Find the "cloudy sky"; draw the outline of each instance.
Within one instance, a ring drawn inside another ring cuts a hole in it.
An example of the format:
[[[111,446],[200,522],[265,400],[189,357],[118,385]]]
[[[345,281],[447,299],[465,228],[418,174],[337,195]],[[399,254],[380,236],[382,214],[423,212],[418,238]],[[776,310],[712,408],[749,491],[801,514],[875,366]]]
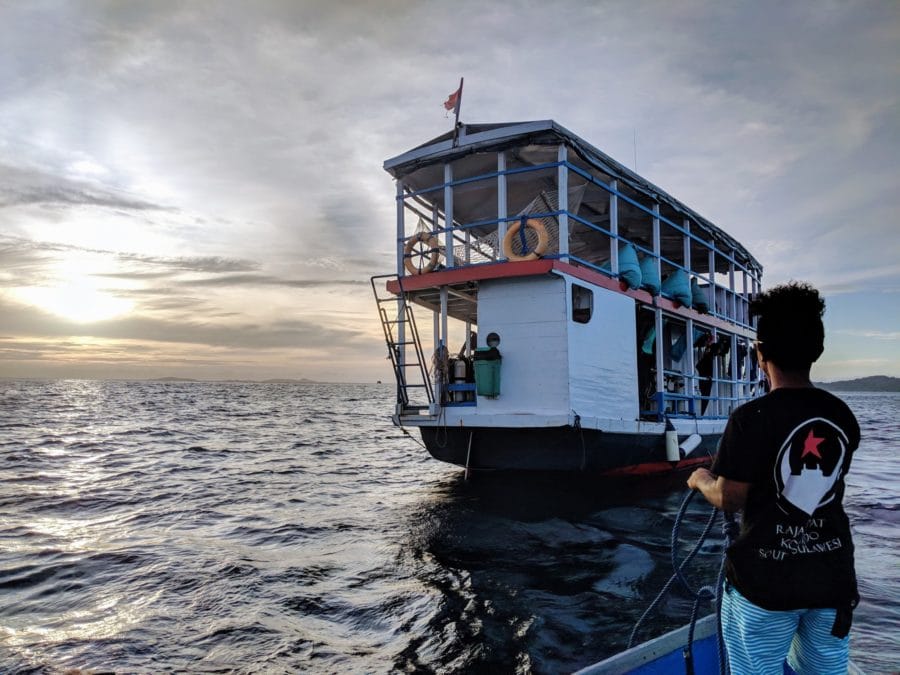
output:
[[[488,122],[553,119],[631,167],[688,205],[739,239],[764,264],[766,286],[792,278],[812,281],[827,294],[827,349],[813,376],[825,380],[876,374],[900,375],[900,10],[898,2],[538,1],[195,1],[163,2],[0,0],[0,376],[257,378],[288,377],[349,381],[391,380],[367,277],[393,271],[394,187],[381,162],[450,129],[442,103],[465,75],[462,121]]]

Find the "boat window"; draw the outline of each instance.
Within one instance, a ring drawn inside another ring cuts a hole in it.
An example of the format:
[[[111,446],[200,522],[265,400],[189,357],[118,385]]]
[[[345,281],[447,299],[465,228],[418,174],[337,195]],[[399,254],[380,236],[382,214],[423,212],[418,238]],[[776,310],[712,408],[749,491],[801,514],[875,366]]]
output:
[[[589,322],[592,316],[593,302],[593,294],[592,290],[572,283],[572,320],[576,322],[585,324]]]

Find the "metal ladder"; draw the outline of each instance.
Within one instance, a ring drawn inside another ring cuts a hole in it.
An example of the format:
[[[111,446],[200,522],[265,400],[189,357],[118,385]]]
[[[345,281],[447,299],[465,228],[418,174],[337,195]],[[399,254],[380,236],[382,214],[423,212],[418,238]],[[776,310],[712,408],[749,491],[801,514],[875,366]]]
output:
[[[411,305],[407,302],[406,293],[402,290],[402,279],[396,274],[374,276],[370,279],[389,354],[397,382],[397,393],[398,413],[417,413],[430,410],[435,400],[432,385],[418,333]],[[424,389],[428,401],[428,405],[414,405],[410,403],[410,389]],[[396,281],[400,289],[400,293],[397,297],[385,291],[388,280]],[[418,376],[421,382],[411,382],[407,371],[418,367]],[[406,349],[409,345],[415,348],[415,361],[406,361]],[[379,294],[377,281],[379,281],[384,294]],[[397,333],[401,332],[402,327],[403,341],[398,340]],[[394,308],[397,312],[389,313],[389,307]]]

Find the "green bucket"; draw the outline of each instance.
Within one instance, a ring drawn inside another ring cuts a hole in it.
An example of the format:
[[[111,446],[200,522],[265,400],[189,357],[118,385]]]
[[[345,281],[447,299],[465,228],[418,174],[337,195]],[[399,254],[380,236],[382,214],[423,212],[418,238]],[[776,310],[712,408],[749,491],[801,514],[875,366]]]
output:
[[[477,395],[494,398],[500,395],[500,382],[501,356],[497,348],[487,347],[475,349],[474,358],[474,364],[476,387]]]

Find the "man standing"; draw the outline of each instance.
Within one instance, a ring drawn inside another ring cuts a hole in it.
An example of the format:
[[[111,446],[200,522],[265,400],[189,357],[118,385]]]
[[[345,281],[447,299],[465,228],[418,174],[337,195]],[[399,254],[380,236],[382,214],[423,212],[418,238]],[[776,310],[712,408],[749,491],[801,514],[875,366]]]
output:
[[[742,675],[757,673],[781,673],[784,660],[798,673],[846,673],[849,659],[849,632],[853,609],[858,601],[849,522],[843,508],[844,478],[860,439],[859,426],[852,412],[840,399],[811,385],[810,368],[824,350],[823,301],[812,286],[792,282],[770,290],[751,301],[750,312],[758,317],[756,354],[770,387],[769,393],[732,411],[711,470],[697,468],[688,479],[688,487],[700,490],[712,505],[729,512],[743,510],[740,535],[726,553],[726,581],[722,604],[722,621],[725,644],[732,672]]]

